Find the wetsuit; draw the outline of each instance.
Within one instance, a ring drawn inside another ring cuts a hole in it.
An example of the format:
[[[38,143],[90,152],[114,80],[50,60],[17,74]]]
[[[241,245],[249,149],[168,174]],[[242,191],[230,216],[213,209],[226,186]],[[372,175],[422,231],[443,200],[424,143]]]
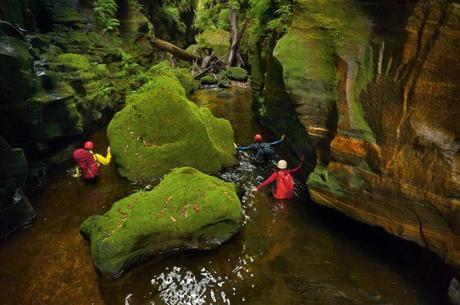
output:
[[[280,143],[283,142],[283,138],[278,140],[271,143],[262,142],[254,143],[248,146],[242,147],[238,147],[237,150],[239,151],[243,151],[252,150],[256,151],[255,160],[258,162],[262,162],[274,156],[274,149],[271,147]]]

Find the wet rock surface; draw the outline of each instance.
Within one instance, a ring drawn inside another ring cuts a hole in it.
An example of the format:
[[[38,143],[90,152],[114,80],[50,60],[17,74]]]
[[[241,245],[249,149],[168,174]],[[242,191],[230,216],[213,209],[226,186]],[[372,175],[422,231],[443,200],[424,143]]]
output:
[[[34,218],[36,214],[28,199],[23,193],[22,188],[26,181],[28,172],[27,161],[21,148],[11,148],[0,136],[0,239],[5,238],[15,231],[27,225]]]
[[[319,1],[295,1],[293,27],[276,45],[271,66],[283,71],[283,78],[271,83],[268,72],[265,82],[265,100],[258,107],[265,110],[263,118],[281,133],[299,133],[299,128],[304,128],[305,142],[297,141],[294,145],[316,151],[317,165],[308,182],[311,197],[315,202],[336,209],[349,216],[369,224],[381,226],[390,233],[415,242],[435,252],[451,265],[460,266],[459,195],[460,178],[458,172],[460,156],[458,139],[460,132],[456,119],[460,112],[458,96],[460,66],[457,61],[460,12],[458,5],[449,1],[420,1],[416,3],[393,3],[386,8],[393,13],[391,26],[382,22],[382,17],[377,17],[378,5],[364,2],[344,1],[334,5]],[[289,104],[295,116],[275,122],[280,111],[275,111],[282,103]],[[291,52],[293,41],[300,41],[298,53]],[[266,92],[276,92],[281,98],[275,98]],[[290,127],[285,121],[293,122]]]
[[[122,56],[123,52],[109,35],[105,35],[98,28],[92,7],[70,1],[57,1],[43,6],[42,10],[46,9],[47,15],[40,10],[36,11],[38,22],[47,23],[50,27],[40,32],[34,27],[30,27],[26,35],[24,30],[5,21],[1,21],[0,58],[0,91],[2,99],[0,116],[2,135],[12,145],[24,148],[26,154],[31,161],[42,160],[53,163],[58,163],[65,159],[66,148],[78,138],[104,123],[122,99],[126,91],[130,90],[131,80],[126,75],[127,59]],[[136,37],[130,30],[124,40],[139,39],[139,35],[148,35],[140,32]],[[22,9],[30,13],[34,6],[23,5]],[[6,3],[5,7],[11,10],[14,5]]]
[[[187,249],[211,249],[216,247],[238,232],[242,224],[243,217],[241,204],[236,194],[236,187],[231,183],[224,182],[214,177],[208,176],[192,168],[185,167],[174,170],[155,188],[148,192],[138,192],[115,203],[109,212],[101,216],[93,216],[87,219],[82,225],[81,230],[84,235],[90,238],[93,258],[97,269],[106,275],[116,275],[125,268],[152,255]]]
[[[460,282],[455,278],[453,278],[450,283],[448,291],[448,294],[449,298],[453,305],[457,305],[460,304]]]

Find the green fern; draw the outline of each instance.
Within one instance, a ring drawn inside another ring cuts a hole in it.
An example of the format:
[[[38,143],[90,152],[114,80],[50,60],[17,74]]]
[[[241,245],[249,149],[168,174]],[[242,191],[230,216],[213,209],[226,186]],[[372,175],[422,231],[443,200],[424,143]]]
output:
[[[128,4],[131,8],[141,11],[139,10],[143,10],[143,5],[138,2],[140,1],[136,0],[128,0]]]
[[[118,19],[116,19],[116,14],[118,10],[118,6],[115,0],[96,0],[94,3],[94,11],[96,15],[98,21],[104,29],[104,31],[110,32],[114,32],[118,30],[120,23]]]

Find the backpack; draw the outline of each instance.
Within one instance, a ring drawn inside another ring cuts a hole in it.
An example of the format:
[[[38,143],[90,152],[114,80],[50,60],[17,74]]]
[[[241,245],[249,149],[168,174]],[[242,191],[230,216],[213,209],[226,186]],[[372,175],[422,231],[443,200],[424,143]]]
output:
[[[73,152],[73,158],[74,160],[77,164],[81,171],[83,179],[92,179],[97,178],[95,177],[99,175],[99,167],[96,162],[93,155],[84,149],[80,148]]]
[[[278,176],[276,180],[277,186],[275,191],[274,196],[277,199],[290,199],[293,197],[294,193],[295,184],[294,180],[292,176],[289,172],[282,170],[278,172]]]

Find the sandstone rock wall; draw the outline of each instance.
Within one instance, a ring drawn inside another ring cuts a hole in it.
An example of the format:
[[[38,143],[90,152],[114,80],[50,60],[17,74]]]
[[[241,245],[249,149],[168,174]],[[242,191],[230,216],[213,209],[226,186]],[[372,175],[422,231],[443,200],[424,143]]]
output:
[[[276,104],[295,111],[297,120],[316,153],[317,165],[307,182],[314,202],[336,209],[358,220],[381,227],[393,234],[415,242],[435,252],[451,265],[460,267],[460,178],[459,174],[460,156],[460,125],[456,119],[460,113],[459,80],[460,65],[458,60],[460,31],[460,5],[451,1],[434,1],[428,0],[404,3],[393,1],[378,4],[365,1],[335,1],[296,0],[294,8],[294,20],[291,30],[279,40],[273,52],[275,64],[279,64],[284,77],[278,86],[284,87],[285,96]],[[274,101],[267,94],[272,86],[266,81],[263,107],[269,111],[265,116],[276,122],[277,113],[270,111]],[[283,121],[274,127],[289,133]],[[382,15],[392,16],[387,20]]]

